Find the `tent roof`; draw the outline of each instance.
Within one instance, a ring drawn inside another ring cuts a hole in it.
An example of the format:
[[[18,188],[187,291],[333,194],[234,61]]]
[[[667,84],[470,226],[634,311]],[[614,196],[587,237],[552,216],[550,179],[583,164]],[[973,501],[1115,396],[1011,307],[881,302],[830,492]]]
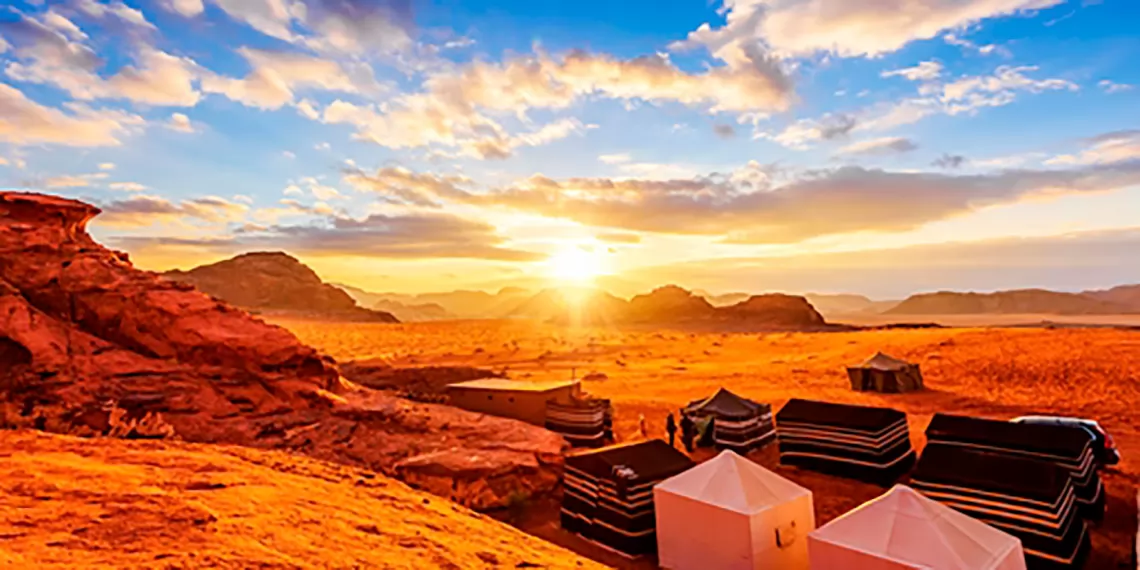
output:
[[[711,397],[692,401],[685,408],[685,413],[696,413],[711,414],[728,418],[749,418],[770,411],[770,406],[741,397],[724,388],[720,388]]]
[[[566,456],[566,465],[581,470],[594,477],[609,477],[613,467],[622,466],[634,470],[637,480],[656,480],[671,476],[692,467],[694,463],[689,457],[660,439],[651,439],[642,441],[618,444],[596,449],[572,453]]]
[[[915,365],[880,352],[877,352],[858,366],[860,368],[868,368],[886,371],[896,371],[910,367]]]
[[[928,498],[904,485],[897,485],[888,492],[843,515],[811,533],[815,539],[843,546],[875,556],[934,570],[978,570],[992,567],[1021,544],[1017,538]]]
[[[660,483],[654,488],[744,514],[756,513],[803,495],[811,495],[810,491],[729,450],[725,450],[714,458]]]

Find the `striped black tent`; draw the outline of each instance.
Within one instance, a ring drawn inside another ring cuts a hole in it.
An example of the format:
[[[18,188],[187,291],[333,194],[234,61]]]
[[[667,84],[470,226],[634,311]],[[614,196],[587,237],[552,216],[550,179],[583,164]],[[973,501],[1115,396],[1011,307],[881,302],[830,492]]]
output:
[[[564,401],[550,400],[546,405],[545,428],[560,434],[574,447],[599,447],[605,444],[611,433],[607,428],[607,417],[612,407],[609,400],[601,399],[583,398]]]
[[[656,551],[655,516],[652,488],[656,483],[680,473],[695,465],[693,461],[662,440],[655,439],[576,453],[566,457],[561,522],[563,528],[631,557]]]
[[[913,465],[915,456],[910,439],[906,416],[903,412],[887,408],[871,407],[792,399],[776,415],[776,428],[779,444],[780,462],[885,485],[893,483]]]
[[[928,442],[909,485],[923,494],[1019,538],[1022,543],[1029,569],[1079,568],[1091,547],[1086,521],[1079,515],[1073,479],[1066,470],[1050,462],[1002,454],[982,452],[961,446]]]
[[[694,419],[701,418],[713,418],[713,437],[714,443],[718,449],[729,449],[742,454],[769,443],[775,436],[771,407],[769,404],[756,402],[739,396],[721,387],[710,397],[690,402],[681,412]]]
[[[927,441],[956,445],[976,450],[1051,462],[1064,469],[1073,477],[1077,503],[1083,516],[1095,520],[1103,517],[1105,505],[1104,486],[1098,474],[1094,440],[1085,430],[1056,425],[1028,424],[936,413],[926,431]]]

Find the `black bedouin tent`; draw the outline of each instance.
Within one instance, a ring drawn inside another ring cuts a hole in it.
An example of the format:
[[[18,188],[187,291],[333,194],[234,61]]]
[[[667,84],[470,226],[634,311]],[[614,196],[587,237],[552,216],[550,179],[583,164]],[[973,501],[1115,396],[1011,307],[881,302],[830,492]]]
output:
[[[978,451],[998,453],[1019,457],[1047,461],[1057,465],[1072,475],[1077,500],[1082,516],[1096,521],[1104,515],[1105,497],[1103,484],[1098,474],[1094,440],[1087,431],[1056,425],[1027,424],[938,413],[934,415],[926,431],[927,441],[956,445]]]
[[[656,551],[655,516],[652,487],[659,482],[682,472],[696,465],[691,459],[662,440],[654,439],[634,443],[622,444],[568,455],[565,462],[563,497],[560,517],[563,528],[631,557]]]
[[[926,445],[909,485],[927,496],[1021,539],[1029,569],[1077,568],[1083,563],[1090,547],[1087,523],[1079,514],[1072,478],[1067,471],[1050,462],[977,451],[963,447],[934,442]]]
[[[756,402],[737,395],[721,387],[710,397],[690,402],[681,412],[694,420],[701,418],[713,418],[713,441],[718,449],[729,449],[742,454],[765,445],[771,441],[775,434],[770,404]]]
[[[914,391],[924,389],[924,384],[919,365],[892,357],[881,352],[878,352],[859,365],[848,367],[847,371],[852,389],[859,391],[872,391],[890,393],[897,393]]]
[[[776,430],[779,442],[780,462],[884,485],[894,482],[914,464],[915,455],[911,442],[905,413],[893,409],[792,399],[776,415]]]
[[[590,398],[576,398],[565,401],[551,400],[547,402],[545,424],[546,429],[559,433],[574,447],[601,447],[613,434],[607,428],[607,418],[612,408],[610,400]]]

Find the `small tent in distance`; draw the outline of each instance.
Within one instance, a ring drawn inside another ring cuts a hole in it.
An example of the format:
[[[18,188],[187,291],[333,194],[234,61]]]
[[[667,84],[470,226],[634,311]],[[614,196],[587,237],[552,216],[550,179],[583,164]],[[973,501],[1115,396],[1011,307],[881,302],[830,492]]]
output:
[[[835,519],[810,534],[807,541],[813,570],[849,569],[854,570],[873,568],[877,570],[922,568],[930,570],[1026,570],[1026,561],[1020,540],[1004,532],[928,498],[904,485],[896,485],[888,492]]]
[[[660,483],[654,487],[659,565],[670,570],[697,570],[711,568],[730,570],[778,569],[785,570],[805,570],[809,569],[806,537],[815,527],[812,492],[729,450],[724,450],[715,458]]]
[[[919,365],[895,358],[880,352],[876,353],[858,366],[848,367],[847,371],[851,384],[852,389],[858,391],[871,391],[887,393],[901,393],[922,390],[924,385]]]

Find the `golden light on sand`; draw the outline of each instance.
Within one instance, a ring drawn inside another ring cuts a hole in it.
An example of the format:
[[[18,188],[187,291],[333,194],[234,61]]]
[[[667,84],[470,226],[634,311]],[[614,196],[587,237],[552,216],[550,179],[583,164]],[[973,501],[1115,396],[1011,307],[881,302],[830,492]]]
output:
[[[547,262],[547,274],[552,279],[564,283],[582,284],[591,282],[605,272],[605,264],[602,255],[596,251],[580,246],[569,246],[551,255]]]

